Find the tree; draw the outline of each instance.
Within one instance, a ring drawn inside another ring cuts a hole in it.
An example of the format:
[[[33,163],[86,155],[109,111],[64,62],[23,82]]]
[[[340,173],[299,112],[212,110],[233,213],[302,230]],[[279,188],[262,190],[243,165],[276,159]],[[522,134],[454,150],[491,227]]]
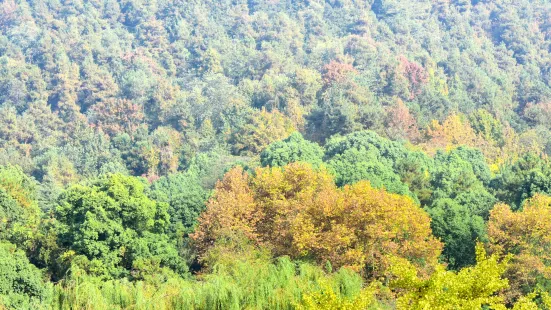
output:
[[[515,210],[519,209],[523,201],[538,193],[547,194],[551,194],[551,183],[550,185],[551,166],[548,160],[534,154],[528,153],[513,163],[504,165],[498,175],[492,180],[491,187],[497,198],[502,201],[508,204]]]
[[[24,174],[20,167],[14,166],[0,166],[0,238],[10,241],[23,249],[27,249],[31,248],[35,238],[40,221],[41,213],[36,200],[36,181]]]
[[[322,163],[323,153],[323,149],[317,144],[304,139],[302,135],[298,132],[294,132],[286,139],[272,143],[260,154],[260,161],[263,166],[269,166],[273,167],[278,166],[284,166],[293,162],[306,162],[311,164],[315,167],[319,167]]]
[[[429,175],[429,169],[432,165],[432,160],[423,153],[409,150],[402,143],[386,139],[371,131],[362,131],[343,136],[335,136],[329,140],[325,146],[326,151],[324,159],[335,172],[338,185],[349,184],[362,180],[369,180],[374,187],[386,187],[391,192],[410,195],[415,199],[424,198],[428,195],[427,191]]]
[[[48,299],[48,287],[44,280],[44,276],[40,270],[30,263],[24,252],[19,249],[14,245],[5,241],[0,241],[0,306],[12,309],[19,309],[40,307]]]
[[[348,134],[356,131],[368,129],[375,130],[380,130],[384,121],[384,110],[381,104],[373,98],[368,79],[358,77],[353,80],[348,80],[339,83],[335,82],[331,83],[323,92],[317,106],[306,116],[307,121],[306,128],[306,132],[308,137],[313,140],[323,142],[335,134]]]
[[[159,127],[151,134],[149,147],[143,148],[142,150],[144,158],[148,164],[148,170],[147,175],[150,177],[157,177],[160,175],[165,175],[176,172],[180,163],[180,154],[182,146],[182,138],[179,132],[169,127]]]
[[[421,203],[423,205],[429,203],[433,190],[430,184],[431,176],[431,172],[434,168],[434,162],[432,158],[421,152],[411,152],[406,154],[406,156],[397,160],[394,165],[394,170],[400,177],[402,182],[407,185],[409,189]]]
[[[477,265],[463,269],[456,273],[452,271],[447,271],[440,264],[429,278],[424,279],[417,276],[415,268],[402,259],[394,259],[389,271],[395,276],[390,283],[391,288],[398,291],[397,309],[478,309],[488,306],[494,309],[505,309],[504,298],[498,295],[499,291],[508,287],[507,279],[502,277],[507,267],[507,260],[500,262],[498,255],[487,256],[482,245],[478,244],[476,250]]]
[[[330,63],[324,66],[324,70],[323,81],[326,85],[326,87],[334,83],[338,84],[345,83],[349,83],[352,75],[358,74],[358,71],[349,63],[332,60]]]
[[[360,131],[344,136],[337,135],[331,138],[325,145],[326,152],[325,153],[325,160],[330,159],[338,154],[343,154],[346,150],[354,148],[358,149],[362,148],[375,150],[379,153],[381,157],[389,161],[393,164],[404,157],[408,151],[402,143],[389,140],[382,137],[372,131]]]
[[[435,201],[427,211],[431,218],[431,227],[434,235],[440,239],[444,244],[442,256],[451,269],[458,270],[462,268],[476,263],[475,256],[475,246],[477,241],[486,241],[486,228],[483,218],[473,213],[468,206],[459,203],[449,198],[443,198]]]
[[[143,107],[127,99],[120,99],[108,98],[92,106],[89,115],[90,122],[95,126],[101,129],[106,133],[112,136],[123,133],[133,134],[140,124],[144,123]]]
[[[551,245],[551,197],[537,194],[525,201],[521,211],[515,212],[508,206],[504,204],[499,204],[492,210],[488,224],[489,250],[493,253],[501,255],[514,255],[505,276],[509,279],[511,286],[506,295],[509,300],[514,300],[525,294],[531,293],[535,288],[539,287],[548,291],[551,284],[551,272],[550,258],[548,249]]]
[[[402,75],[407,79],[409,86],[409,99],[413,99],[420,94],[422,87],[428,80],[428,75],[425,69],[417,63],[410,61],[405,57],[401,56],[399,60],[399,70]]]
[[[60,196],[58,205],[55,210],[55,217],[59,223],[58,232],[58,243],[63,251],[59,256],[71,264],[77,264],[92,274],[108,278],[129,277],[131,270],[141,268],[137,264],[146,260],[159,263],[161,267],[168,267],[182,274],[186,273],[186,268],[175,247],[167,238],[165,234],[169,227],[170,217],[167,212],[168,204],[149,199],[145,193],[146,187],[142,179],[115,174],[103,177],[89,185],[73,185]]]
[[[484,222],[488,217],[490,211],[497,200],[487,190],[484,185],[489,183],[491,176],[489,169],[481,152],[475,149],[462,147],[446,152],[438,151],[434,159],[434,167],[431,172],[432,196],[425,201],[427,210],[432,219],[431,226],[435,235],[444,241],[443,258],[456,270],[475,263],[475,241],[485,241],[486,235]]]
[[[397,255],[410,261],[426,273],[436,261],[442,245],[431,235],[429,216],[409,198],[373,188],[366,181],[340,189],[336,187],[331,176],[324,170],[317,172],[305,163],[296,163],[279,168],[257,168],[254,177],[250,177],[239,167],[229,171],[222,181],[218,183],[214,194],[207,204],[207,210],[200,216],[198,228],[192,236],[201,257],[205,257],[213,242],[241,234],[258,246],[266,246],[275,256],[288,255],[293,258],[310,258],[323,265],[328,261],[335,267],[347,266],[363,273],[368,279],[386,275],[390,256]]]
[[[200,185],[198,177],[189,173],[176,173],[162,177],[151,185],[151,197],[159,202],[164,202],[168,203],[169,207],[167,211],[170,216],[170,233],[182,233],[186,235],[194,230],[197,219],[205,207],[205,203],[209,193]]]
[[[280,139],[288,137],[293,131],[292,126],[288,119],[279,112],[278,111],[270,112],[263,110],[254,114],[246,124],[244,124],[234,132],[230,141],[232,145],[233,153],[237,155],[249,155],[258,154],[271,143]]]
[[[391,163],[385,162],[385,158],[380,158],[377,151],[369,150],[362,148],[359,149],[353,148],[333,157],[328,163],[329,167],[334,171],[336,184],[343,187],[346,184],[353,184],[362,180],[368,180],[373,187],[378,188],[384,188],[393,193],[413,195],[409,190],[407,186],[401,182],[400,177],[392,169]]]
[[[475,132],[464,115],[452,114],[445,119],[441,124],[434,119],[427,128],[425,133],[428,143],[423,144],[429,152],[433,152],[437,148],[446,148],[463,145],[472,147],[476,147],[484,145],[484,141]]]
[[[487,111],[483,109],[479,109],[473,113],[469,117],[469,121],[472,127],[476,133],[485,139],[485,140],[495,144],[500,145],[503,143],[503,125],[491,114]]]
[[[417,141],[420,137],[420,132],[415,118],[410,112],[407,106],[403,102],[402,100],[398,98],[393,106],[388,109],[387,116],[387,124],[390,125],[386,128],[386,132],[389,137],[397,139],[406,139],[410,141]]]
[[[467,193],[470,191],[486,191],[484,185],[489,183],[491,175],[484,158],[478,150],[461,148],[447,152],[438,151],[435,157],[435,165],[431,175],[431,184],[435,190],[432,199],[436,199],[440,197],[449,197],[454,198],[463,193]]]

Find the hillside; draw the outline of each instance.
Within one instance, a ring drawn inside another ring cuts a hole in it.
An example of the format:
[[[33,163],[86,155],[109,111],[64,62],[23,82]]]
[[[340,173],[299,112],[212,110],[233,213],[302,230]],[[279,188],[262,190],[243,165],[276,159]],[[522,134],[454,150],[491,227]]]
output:
[[[0,308],[108,309],[501,309],[551,308],[551,259],[551,161],[551,2],[544,0],[102,0],[3,0],[0,4],[0,280]]]

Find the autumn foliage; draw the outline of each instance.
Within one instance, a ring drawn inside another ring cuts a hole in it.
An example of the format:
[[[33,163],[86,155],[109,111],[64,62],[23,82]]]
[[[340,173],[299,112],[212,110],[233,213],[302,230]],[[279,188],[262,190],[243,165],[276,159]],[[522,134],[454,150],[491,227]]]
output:
[[[402,55],[399,59],[399,69],[404,77],[408,80],[410,87],[410,95],[409,99],[413,99],[421,93],[421,89],[422,85],[428,82],[428,75],[424,68],[420,65],[414,62],[410,61]]]
[[[329,262],[335,267],[345,266],[361,272],[368,277],[384,276],[389,263],[388,258],[395,256],[405,258],[423,271],[428,271],[436,263],[442,247],[441,243],[431,235],[429,216],[409,198],[372,188],[367,180],[340,189],[335,186],[333,178],[325,171],[316,172],[309,165],[297,163],[280,168],[258,168],[252,177],[240,168],[233,168],[218,184],[213,198],[208,202],[206,210],[199,219],[199,226],[192,238],[199,248],[200,254],[204,256],[215,241],[238,234],[244,235],[256,244],[269,248],[276,256],[287,255],[293,258],[312,259],[321,264]]]
[[[143,112],[140,106],[126,99],[108,99],[98,103],[92,108],[92,112],[94,125],[102,129],[102,130],[110,135],[115,135],[124,132],[131,134],[138,128],[139,124],[143,122],[144,118]]]
[[[534,197],[524,202],[523,210],[519,212],[513,212],[510,207],[504,204],[496,205],[491,212],[490,220],[488,224],[489,248],[493,252],[505,255],[510,254],[514,255],[509,269],[506,274],[510,281],[511,287],[507,292],[510,299],[517,298],[524,294],[532,292],[537,286],[551,281],[551,254],[549,250],[551,246],[551,197],[537,194]]]

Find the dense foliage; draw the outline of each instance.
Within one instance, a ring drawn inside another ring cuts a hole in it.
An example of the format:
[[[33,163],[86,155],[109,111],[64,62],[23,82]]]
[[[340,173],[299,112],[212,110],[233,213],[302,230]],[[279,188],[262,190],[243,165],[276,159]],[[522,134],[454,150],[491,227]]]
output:
[[[239,168],[231,169],[217,186],[214,196],[207,204],[207,209],[199,219],[200,225],[192,237],[200,250],[200,258],[209,253],[209,246],[221,239],[231,238],[236,235],[242,235],[256,244],[271,250],[275,256],[287,256],[297,259],[310,259],[322,264],[329,261],[335,268],[345,267],[358,271],[370,278],[377,278],[384,275],[388,266],[388,257],[402,257],[416,264],[423,272],[436,264],[441,245],[431,234],[429,216],[409,198],[373,189],[368,182],[363,181],[339,190],[333,180],[326,172],[315,172],[306,164],[291,164],[282,168],[259,168],[255,170],[255,178],[250,178]]]
[[[26,309],[551,309],[551,160],[551,3],[546,0],[410,0],[309,0],[191,0],[76,0],[5,0],[0,3],[0,309]]]

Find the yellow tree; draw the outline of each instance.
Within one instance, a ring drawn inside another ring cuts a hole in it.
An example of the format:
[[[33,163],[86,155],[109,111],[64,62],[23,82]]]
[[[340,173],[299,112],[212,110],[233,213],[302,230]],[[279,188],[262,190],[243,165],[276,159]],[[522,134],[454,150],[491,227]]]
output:
[[[440,124],[438,121],[434,120],[427,129],[426,133],[430,140],[431,144],[435,144],[444,147],[454,145],[461,145],[476,146],[480,141],[469,122],[461,116],[457,114],[452,114]]]
[[[474,266],[465,268],[458,272],[448,271],[441,265],[437,266],[436,271],[427,279],[422,279],[417,276],[415,268],[408,262],[399,258],[393,258],[390,272],[393,276],[389,286],[398,293],[397,309],[439,309],[443,310],[470,309],[480,309],[484,306],[488,306],[492,309],[505,309],[503,297],[499,296],[499,291],[508,287],[508,280],[501,277],[507,267],[508,260],[500,261],[498,255],[487,257],[482,245],[478,244],[476,251],[478,263]],[[525,300],[524,304],[530,304],[530,300]],[[533,309],[531,308],[519,308],[523,309]]]
[[[495,206],[490,215],[488,226],[489,248],[491,252],[504,255],[514,254],[511,265],[505,274],[512,284],[507,293],[508,300],[515,299],[524,294],[531,293],[538,284],[544,284],[551,280],[551,254],[549,250],[551,246],[551,197],[537,194],[533,197],[525,201],[521,212],[513,212],[509,206],[502,204]]]
[[[237,154],[246,155],[259,154],[266,146],[275,141],[283,139],[289,136],[294,130],[291,120],[286,117],[280,112],[276,110],[272,112],[262,110],[251,116],[247,123],[244,124],[233,133],[231,140],[233,151]]]
[[[230,238],[237,234],[244,235],[255,244],[269,249],[275,255],[286,255],[293,258],[312,259],[320,264],[330,263],[335,267],[347,267],[363,273],[367,278],[377,278],[385,275],[390,264],[389,257],[398,256],[412,263],[424,274],[428,274],[436,263],[442,247],[441,243],[432,236],[429,216],[408,197],[388,193],[381,189],[374,189],[366,181],[340,189],[336,187],[333,178],[325,171],[316,171],[307,164],[294,163],[281,168],[257,168],[253,177],[244,174],[241,168],[232,169],[217,186],[214,197],[208,202],[206,210],[199,220],[199,225],[192,238],[196,241],[200,255],[204,257],[213,243],[222,238]]]
[[[449,116],[441,123],[436,120],[432,120],[431,124],[425,129],[425,142],[420,145],[427,153],[434,154],[438,148],[439,149],[444,148],[449,149],[464,145],[472,147],[476,147],[482,149],[487,157],[493,158],[499,152],[491,143],[487,141],[475,132],[468,120],[463,115],[457,114],[453,114]]]

